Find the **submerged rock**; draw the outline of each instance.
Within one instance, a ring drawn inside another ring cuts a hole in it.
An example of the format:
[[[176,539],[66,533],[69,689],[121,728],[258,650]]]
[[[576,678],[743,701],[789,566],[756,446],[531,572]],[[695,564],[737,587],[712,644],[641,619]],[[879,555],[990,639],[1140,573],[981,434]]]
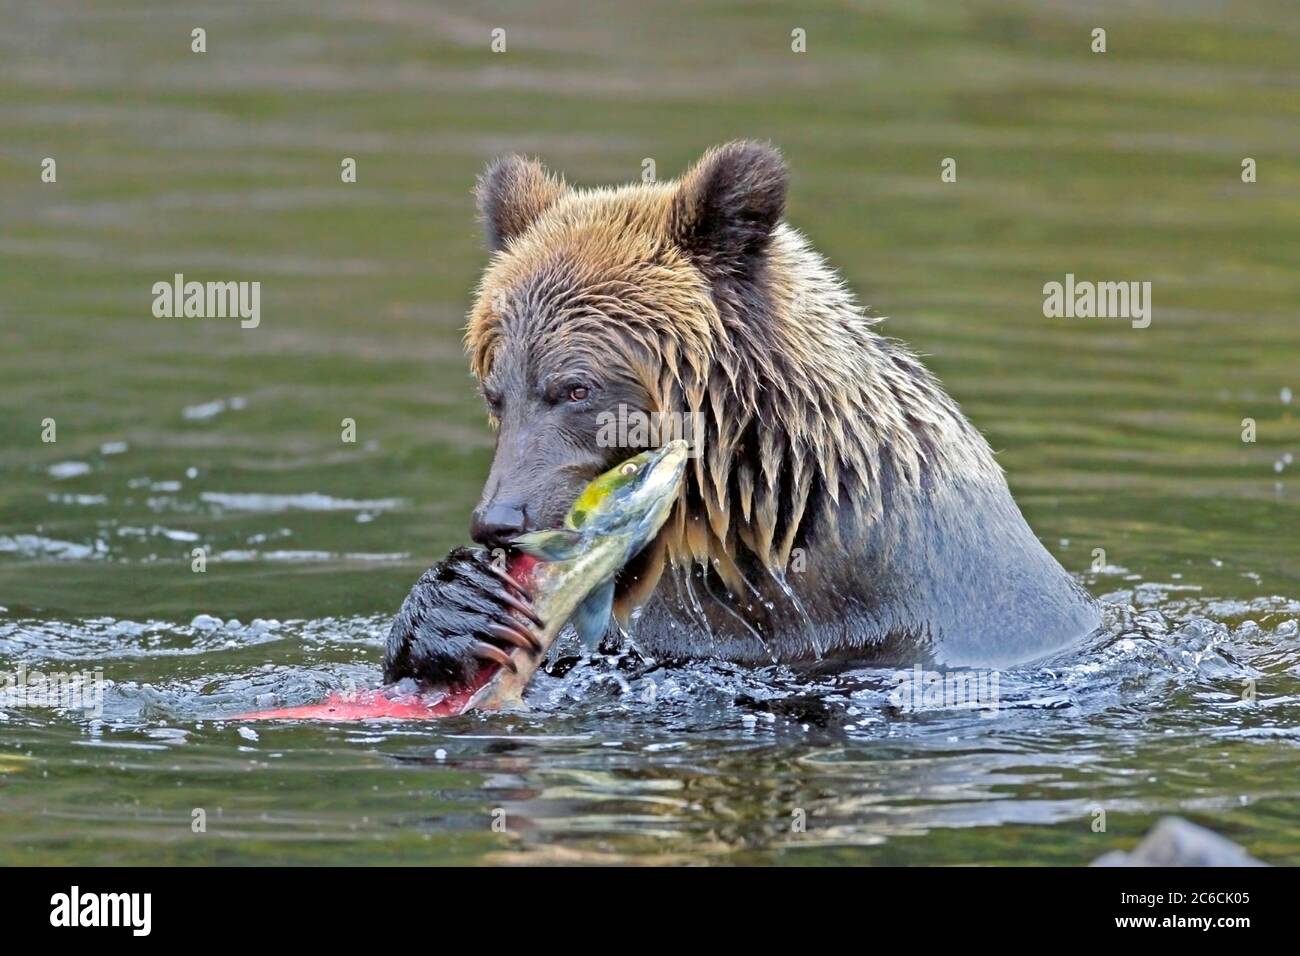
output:
[[[1213,867],[1266,866],[1231,841],[1207,829],[1177,817],[1168,817],[1160,820],[1131,852],[1115,851],[1105,854],[1093,862],[1092,866],[1168,866]]]

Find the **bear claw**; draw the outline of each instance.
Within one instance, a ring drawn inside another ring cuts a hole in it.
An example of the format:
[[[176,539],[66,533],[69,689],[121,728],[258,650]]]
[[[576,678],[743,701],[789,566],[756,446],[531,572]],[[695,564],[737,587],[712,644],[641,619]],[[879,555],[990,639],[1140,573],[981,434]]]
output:
[[[536,635],[527,629],[513,624],[491,624],[486,627],[487,633],[499,640],[505,641],[517,647],[535,654],[542,650],[542,642]]]
[[[498,600],[529,618],[535,624],[540,627],[544,626],[544,622],[529,605],[511,595],[508,591],[501,589],[492,593]]]
[[[532,596],[529,590],[523,585],[517,581],[506,572],[489,561],[485,566],[489,572],[530,600]]]
[[[489,660],[509,669],[513,673],[517,673],[517,666],[508,653],[493,645],[481,641],[474,643],[470,649],[474,656],[484,660]]]

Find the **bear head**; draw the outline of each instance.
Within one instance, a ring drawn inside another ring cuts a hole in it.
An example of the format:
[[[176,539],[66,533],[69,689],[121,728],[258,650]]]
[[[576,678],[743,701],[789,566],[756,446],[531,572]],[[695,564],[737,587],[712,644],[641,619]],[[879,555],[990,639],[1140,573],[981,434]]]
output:
[[[695,445],[695,462],[678,513],[662,536],[703,557],[710,549],[710,514],[702,506],[706,497],[725,496],[725,476],[716,487],[709,473],[709,447],[755,411],[755,383],[735,380],[748,370],[735,352],[739,341],[750,354],[776,346],[763,340],[771,304],[767,251],[785,205],[786,166],[774,147],[742,141],[711,150],[680,181],[588,190],[573,190],[534,160],[508,156],[488,166],[475,193],[492,255],[471,312],[466,343],[497,437],[496,455],[470,530],[477,541],[499,547],[524,530],[558,526],[584,484],[642,447],[685,436]],[[657,573],[641,576],[642,590],[652,589]],[[642,564],[662,564],[661,551]],[[725,520],[713,530],[725,539]]]
[[[536,161],[510,156],[487,167],[476,196],[492,254],[470,314],[465,344],[497,434],[495,457],[471,526],[474,539],[497,548],[522,531],[559,526],[585,482],[646,446],[685,436],[695,450],[677,507],[657,539],[619,578],[615,609],[621,616],[652,591],[666,565],[704,565],[738,594],[755,571],[780,575],[807,539],[838,543],[843,504],[852,509],[854,529],[868,527],[882,516],[885,489],[919,489],[940,469],[994,470],[980,440],[926,370],[904,349],[879,336],[839,277],[782,218],[788,176],[781,155],[770,145],[738,141],[710,151],[679,180],[611,188],[572,189]],[[609,427],[646,421],[659,428]]]

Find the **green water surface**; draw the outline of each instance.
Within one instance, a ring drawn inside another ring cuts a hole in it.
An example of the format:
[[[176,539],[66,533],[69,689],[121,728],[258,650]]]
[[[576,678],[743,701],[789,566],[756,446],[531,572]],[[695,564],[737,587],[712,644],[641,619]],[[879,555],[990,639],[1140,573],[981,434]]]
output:
[[[486,160],[506,150],[536,154],[580,185],[635,181],[650,157],[660,178],[676,175],[708,146],[736,137],[772,139],[791,163],[788,217],[938,375],[997,451],[1019,503],[1043,542],[1098,594],[1159,582],[1200,603],[1159,609],[1209,617],[1237,633],[1247,619],[1286,639],[1300,590],[1300,397],[1300,19],[1288,0],[1222,4],[967,2],[775,3],[147,3],[3,3],[0,34],[0,625],[0,665],[100,667],[116,688],[105,720],[10,708],[0,723],[0,863],[242,863],[551,861],[1076,864],[1131,843],[1165,812],[1207,823],[1271,862],[1300,863],[1300,657],[1294,645],[1250,659],[1271,711],[1206,723],[1212,696],[1231,701],[1241,675],[1206,673],[1144,696],[1041,710],[1000,737],[989,722],[901,734],[664,711],[616,722],[584,720],[579,699],[529,718],[474,718],[446,727],[273,727],[250,732],[205,717],[204,700],[273,695],[375,674],[385,622],[423,568],[463,540],[491,456],[491,437],[460,346],[464,315],[485,257],[469,190]],[[1044,317],[1042,286],[1065,278],[1152,282],[1153,322]],[[261,282],[261,321],[153,317],[151,286],[173,277]],[[199,639],[195,616],[284,622],[277,639]],[[1096,804],[1110,809],[1105,834],[1090,828]],[[207,29],[207,53],[190,52],[193,28]],[[343,158],[357,160],[357,183],[340,182]],[[1107,53],[1089,51],[1096,26],[1107,29]],[[57,160],[57,183],[40,181],[44,157]],[[943,159],[956,159],[957,182],[940,181]],[[793,29],[806,30],[807,53],[791,52]],[[219,556],[194,573],[192,548]],[[796,809],[808,811],[807,833],[790,830]],[[496,27],[506,30],[506,52],[489,49]],[[154,628],[136,639],[112,621]]]

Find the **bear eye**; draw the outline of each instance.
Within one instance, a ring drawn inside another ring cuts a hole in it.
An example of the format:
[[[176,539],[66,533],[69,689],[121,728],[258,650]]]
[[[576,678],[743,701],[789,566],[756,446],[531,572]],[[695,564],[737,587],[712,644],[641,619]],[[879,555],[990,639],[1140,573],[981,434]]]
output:
[[[636,474],[638,470],[638,464],[631,462],[627,462],[619,468],[619,473],[624,476],[630,476]]]
[[[568,401],[577,402],[585,401],[589,397],[590,391],[588,386],[575,384],[570,387],[568,393]]]
[[[493,414],[499,413],[502,402],[502,397],[499,391],[489,389],[484,389],[483,394],[484,400]]]

